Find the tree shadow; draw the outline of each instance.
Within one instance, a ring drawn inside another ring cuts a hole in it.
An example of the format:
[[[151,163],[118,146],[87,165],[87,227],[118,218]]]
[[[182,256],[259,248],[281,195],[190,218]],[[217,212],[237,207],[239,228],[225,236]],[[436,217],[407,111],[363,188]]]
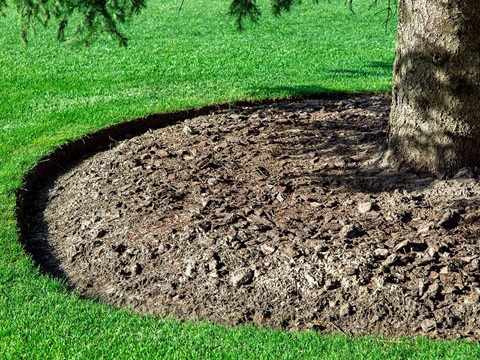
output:
[[[392,70],[392,62],[382,61],[384,62],[378,61],[374,61],[365,65],[365,68],[372,68],[377,69],[376,71],[372,70],[369,71],[356,69],[341,69],[327,70],[326,73],[334,75],[338,75],[347,78],[370,77],[375,77],[384,76],[386,73],[391,74]]]
[[[249,96],[254,97],[263,96],[267,93],[273,98],[281,96],[283,97],[288,96],[290,100],[295,99],[314,99],[319,97],[324,98],[337,98],[343,95],[347,95],[347,93],[342,93],[332,89],[320,86],[300,85],[290,86],[266,87],[258,87],[250,89]]]
[[[59,278],[64,279],[70,284],[69,278],[61,267],[61,262],[47,240],[49,233],[47,222],[44,216],[48,201],[45,195],[53,186],[53,180],[50,184],[45,186],[44,191],[35,191],[36,197],[32,194],[28,195],[29,200],[23,209],[17,209],[17,217],[19,221],[22,242],[26,252],[30,254],[34,262],[39,268],[42,273],[47,274],[47,273]],[[27,201],[25,195],[23,201]]]
[[[278,132],[269,133],[268,143],[280,149],[278,157],[294,159],[309,154],[313,157],[312,161],[319,161],[318,167],[312,171],[288,175],[287,180],[303,179],[307,178],[311,183],[324,187],[343,187],[355,191],[373,194],[386,191],[401,190],[411,191],[420,190],[430,185],[436,179],[428,175],[411,172],[407,168],[389,169],[380,168],[373,160],[366,166],[367,161],[380,157],[385,143],[389,112],[390,98],[387,96],[383,98],[371,100],[368,95],[357,96],[332,94],[328,100],[313,105],[313,111],[331,112],[332,116],[323,117],[317,121],[297,119],[292,120],[288,130],[295,133],[294,137],[286,137],[284,133]],[[358,150],[368,152],[366,158],[358,160]],[[357,114],[349,113],[352,107],[359,109]],[[362,115],[362,111],[369,111],[370,115]],[[373,117],[373,121],[367,119]]]

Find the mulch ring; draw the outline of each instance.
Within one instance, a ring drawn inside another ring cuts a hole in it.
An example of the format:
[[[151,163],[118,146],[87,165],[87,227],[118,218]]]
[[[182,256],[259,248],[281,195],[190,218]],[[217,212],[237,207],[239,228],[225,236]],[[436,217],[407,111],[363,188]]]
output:
[[[36,229],[29,240],[31,249],[46,249],[56,257],[42,260],[55,266],[81,294],[144,313],[173,316],[179,319],[206,320],[232,325],[249,323],[259,326],[298,330],[313,329],[330,333],[367,334],[394,336],[423,334],[436,338],[479,338],[479,274],[480,184],[467,170],[450,180],[423,178],[407,172],[380,173],[365,166],[365,161],[374,157],[385,137],[390,101],[387,95],[370,96],[354,96],[340,100],[312,100],[220,110],[116,143],[111,149],[84,158],[47,185],[39,196]]]

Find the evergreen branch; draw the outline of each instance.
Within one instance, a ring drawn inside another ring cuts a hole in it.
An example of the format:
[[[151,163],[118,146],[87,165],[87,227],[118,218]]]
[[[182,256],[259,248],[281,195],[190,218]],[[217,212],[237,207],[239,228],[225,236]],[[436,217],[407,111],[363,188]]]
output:
[[[59,22],[58,28],[57,31],[57,39],[63,42],[64,40],[65,42],[65,30],[68,24],[68,20],[66,16],[64,16]]]
[[[8,5],[6,1],[7,0],[0,0],[0,15],[5,17],[6,15],[4,11],[4,9],[8,7]]]
[[[282,11],[289,12],[291,8],[291,6],[295,3],[301,3],[301,0],[272,0],[272,9],[274,14],[276,15],[280,15]]]
[[[351,14],[355,14],[354,10],[353,9],[353,0],[347,0],[346,1],[346,2],[348,1],[348,6],[350,10],[353,13]],[[377,1],[379,0],[374,0]]]
[[[72,39],[73,42],[80,42],[87,46],[93,42],[101,32],[107,33],[117,40],[121,46],[127,46],[127,39],[119,29],[118,25],[125,22],[138,13],[146,6],[146,0],[17,0],[16,5],[23,20],[23,26],[20,35],[24,43],[28,44],[28,32],[35,31],[33,23],[38,22],[45,26],[51,21],[52,15],[58,21],[57,30],[57,37],[61,42],[66,40],[66,30],[74,13],[82,15],[76,25],[76,30]],[[0,0],[0,4],[5,1],[7,0]]]
[[[381,13],[386,13],[386,18],[384,22],[383,21],[385,28],[386,28],[395,15],[398,8],[398,0],[387,0],[387,4],[386,8],[380,10],[373,15],[377,15]],[[369,10],[370,10],[380,2],[379,0],[374,0],[370,6],[369,5]]]
[[[243,27],[243,22],[246,17],[248,17],[252,23],[257,23],[261,14],[261,13],[256,3],[256,0],[232,0],[230,7],[229,14],[236,17],[237,28],[242,31]]]
[[[146,7],[146,0],[14,0],[18,11],[23,21],[23,28],[19,34],[26,45],[29,31],[35,32],[34,23],[39,22],[45,27],[51,20],[52,16],[58,21],[57,30],[57,37],[61,42],[66,40],[66,30],[69,25],[73,14],[81,15],[73,37],[74,42],[79,41],[88,46],[95,40],[99,33],[104,32],[109,34],[118,41],[120,45],[127,46],[127,39],[119,29],[118,25],[127,21]],[[257,23],[262,15],[256,0],[231,0],[229,14],[235,17],[236,25],[239,30],[243,30],[245,18],[254,23]],[[372,0],[370,9],[382,2],[387,2],[387,7],[376,14],[386,12],[385,27],[394,16],[398,5],[398,0]],[[301,3],[302,0],[272,0],[272,10],[275,15],[279,15],[283,12],[288,12],[295,3]],[[0,15],[4,14],[3,10],[7,5],[7,0],[0,0]],[[345,0],[345,3],[353,13],[353,0]],[[179,12],[183,7],[185,0],[181,0]],[[312,0],[316,3],[320,0]]]

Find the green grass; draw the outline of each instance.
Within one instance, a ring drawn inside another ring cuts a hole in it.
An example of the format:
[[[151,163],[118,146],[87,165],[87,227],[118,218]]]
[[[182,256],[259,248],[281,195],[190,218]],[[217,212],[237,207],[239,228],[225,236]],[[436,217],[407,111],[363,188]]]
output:
[[[113,358],[164,358],[173,359],[220,358],[294,359],[307,358],[332,359],[358,358],[379,359],[474,359],[480,357],[480,346],[465,341],[435,342],[422,339],[404,339],[393,341],[371,338],[352,338],[344,336],[326,336],[312,332],[296,333],[272,331],[248,327],[230,328],[209,324],[179,324],[175,321],[141,317],[136,314],[79,298],[64,282],[39,273],[19,242],[15,217],[15,191],[22,186],[22,176],[44,156],[63,143],[103,127],[148,114],[243,99],[273,98],[315,93],[388,91],[391,86],[391,70],[394,54],[394,23],[385,31],[381,17],[365,10],[370,0],[356,0],[357,15],[353,16],[341,1],[303,4],[278,20],[270,15],[266,5],[260,26],[249,26],[241,34],[235,30],[233,20],[227,16],[228,1],[186,1],[183,11],[178,13],[179,1],[153,1],[143,14],[125,29],[130,39],[129,49],[120,48],[107,38],[100,38],[93,48],[76,50],[56,42],[54,28],[39,29],[25,49],[19,38],[19,25],[13,12],[0,21],[0,178],[0,358],[14,359]]]

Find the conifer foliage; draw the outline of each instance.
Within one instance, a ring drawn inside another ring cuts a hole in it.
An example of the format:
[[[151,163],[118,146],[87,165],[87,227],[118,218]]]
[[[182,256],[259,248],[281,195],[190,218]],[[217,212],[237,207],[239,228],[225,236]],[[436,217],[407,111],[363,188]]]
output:
[[[146,0],[0,0],[0,15],[5,16],[5,9],[11,1],[19,13],[23,23],[20,36],[26,45],[28,41],[28,34],[34,30],[35,24],[47,25],[53,18],[57,23],[57,38],[63,42],[68,37],[73,43],[89,45],[103,32],[108,33],[123,46],[127,46],[127,39],[118,26],[123,23],[146,7]],[[254,23],[258,22],[261,12],[256,0],[231,0],[229,14],[234,17],[238,29],[243,30],[245,20],[249,20]],[[288,12],[295,3],[301,3],[303,0],[271,0],[272,11],[275,15],[279,15],[283,12]],[[73,23],[73,30],[66,35],[69,24]],[[390,4],[398,0],[387,0],[389,10],[391,9]],[[353,0],[346,0],[351,10]],[[373,0],[372,7],[382,0]],[[189,0],[180,0],[180,10],[184,2]]]
[[[106,32],[113,36],[121,45],[126,46],[127,42],[127,37],[119,30],[119,25],[141,11],[146,5],[146,0],[13,0],[13,4],[19,13],[23,23],[23,26],[20,34],[25,44],[27,43],[29,32],[34,30],[35,23],[45,26],[52,20],[57,21],[57,35],[58,39],[64,41],[66,38],[66,32],[69,24],[73,22],[73,30],[69,38],[75,43],[81,43],[87,45],[91,44],[101,32]],[[0,0],[0,13],[5,16],[4,11],[9,4],[6,0]]]
[[[261,12],[257,4],[256,0],[232,0],[230,7],[230,14],[236,18],[236,22],[237,26],[240,30],[243,29],[243,22],[246,17],[254,23],[258,22]],[[284,11],[289,11],[291,7],[295,2],[300,4],[301,0],[272,0],[272,10],[275,15],[280,15]]]
[[[72,42],[88,45],[92,43],[100,33],[105,32],[109,34],[123,46],[127,46],[127,39],[119,28],[120,24],[126,21],[146,7],[146,0],[12,0],[13,4],[19,13],[23,23],[21,34],[22,41],[27,45],[29,32],[33,31],[36,24],[47,25],[52,19],[57,22],[57,38],[62,41],[66,40],[66,32],[71,22],[75,30],[68,36]],[[238,29],[243,29],[245,18],[255,23],[259,20],[261,13],[256,0],[231,0],[229,12],[235,18]],[[288,11],[295,2],[300,4],[301,0],[272,0],[272,9],[274,14],[279,15],[284,11]],[[7,0],[0,0],[0,15],[5,15],[4,10],[8,5]]]

